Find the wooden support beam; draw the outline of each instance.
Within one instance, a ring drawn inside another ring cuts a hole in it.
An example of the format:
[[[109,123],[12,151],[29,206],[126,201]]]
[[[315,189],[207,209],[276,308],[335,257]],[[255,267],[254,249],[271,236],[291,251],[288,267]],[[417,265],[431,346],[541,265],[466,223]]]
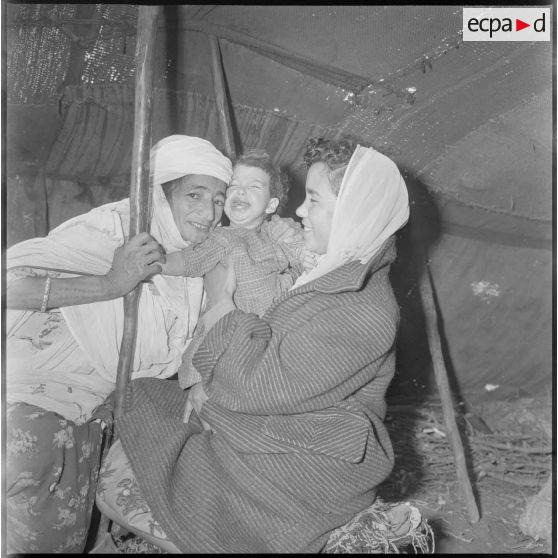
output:
[[[218,38],[214,35],[208,35],[211,53],[212,71],[218,117],[223,138],[224,149],[225,153],[229,158],[234,159],[237,154],[237,150],[234,137],[234,133],[230,114],[225,82],[225,78]]]
[[[359,91],[370,84],[371,79],[366,76],[357,75],[336,67],[320,63],[309,57],[295,53],[261,39],[249,35],[246,31],[233,29],[225,25],[215,24],[203,19],[190,18],[185,21],[178,21],[175,28],[180,31],[187,30],[197,31],[222,38],[228,41],[248,48],[259,54],[302,73],[316,78],[326,83],[354,91]]]
[[[148,230],[150,211],[149,171],[149,159],[151,143],[151,124],[153,77],[153,66],[157,21],[161,6],[140,6],[138,16],[136,49],[134,134],[132,156],[130,201],[130,238],[140,233]],[[137,327],[138,304],[141,291],[141,284],[124,297],[124,326],[117,371],[115,414],[116,420],[122,415],[124,399],[133,364]]]
[[[464,449],[457,423],[447,371],[443,355],[439,330],[437,310],[434,297],[434,287],[422,241],[415,228],[414,233],[414,244],[419,261],[424,263],[425,268],[420,281],[420,292],[425,318],[428,342],[433,366],[436,384],[440,397],[445,428],[453,453],[458,481],[463,493],[471,522],[476,524],[480,518],[479,511],[467,469]]]

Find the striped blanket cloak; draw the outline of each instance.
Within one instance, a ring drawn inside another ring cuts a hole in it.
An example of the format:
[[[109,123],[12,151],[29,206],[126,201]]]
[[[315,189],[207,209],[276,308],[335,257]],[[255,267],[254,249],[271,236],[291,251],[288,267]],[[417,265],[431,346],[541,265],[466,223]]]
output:
[[[383,422],[386,410],[385,392],[395,370],[394,347],[399,311],[387,276],[395,254],[393,236],[369,263],[350,262],[287,293],[262,318],[236,310],[227,314],[211,328],[194,358],[209,399],[204,406],[200,416],[212,426],[213,432],[201,431],[196,416],[187,424],[181,423],[187,394],[175,382],[140,378],[129,385],[124,414],[117,425],[124,449],[155,519],[159,522],[169,539],[184,553],[205,552],[247,553],[266,552],[318,552],[325,544],[330,532],[373,503],[377,486],[387,477],[393,466],[393,450]]]

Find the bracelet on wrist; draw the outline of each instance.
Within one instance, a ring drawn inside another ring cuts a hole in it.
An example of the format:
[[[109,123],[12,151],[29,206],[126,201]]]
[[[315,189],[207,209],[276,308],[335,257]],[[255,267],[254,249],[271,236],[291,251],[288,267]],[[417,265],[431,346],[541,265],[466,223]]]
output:
[[[41,306],[40,311],[42,313],[46,312],[46,311],[48,307],[48,302],[50,293],[51,283],[51,277],[47,276],[43,293],[43,297]]]

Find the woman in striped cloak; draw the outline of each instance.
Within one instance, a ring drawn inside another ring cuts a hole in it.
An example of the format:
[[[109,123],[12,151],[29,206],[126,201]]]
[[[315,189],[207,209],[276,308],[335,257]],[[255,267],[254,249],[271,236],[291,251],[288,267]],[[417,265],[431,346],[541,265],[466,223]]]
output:
[[[316,266],[301,276],[262,317],[238,310],[234,304],[235,277],[231,265],[220,265],[204,277],[208,309],[203,319],[207,333],[193,360],[202,378],[199,390],[184,393],[173,380],[135,379],[129,387],[124,415],[118,426],[120,441],[110,449],[106,469],[115,479],[134,476],[155,523],[176,552],[319,552],[332,531],[374,502],[377,487],[389,474],[393,465],[393,450],[383,422],[386,410],[385,393],[395,371],[394,347],[400,313],[387,275],[395,255],[395,233],[407,222],[409,211],[407,190],[395,163],[377,151],[343,141],[337,142],[311,139],[304,158],[309,168],[306,184],[306,198],[296,213],[302,220],[306,248],[316,254]],[[105,506],[120,523],[129,523],[125,513],[104,490]],[[185,408],[192,411],[187,422],[183,422]]]

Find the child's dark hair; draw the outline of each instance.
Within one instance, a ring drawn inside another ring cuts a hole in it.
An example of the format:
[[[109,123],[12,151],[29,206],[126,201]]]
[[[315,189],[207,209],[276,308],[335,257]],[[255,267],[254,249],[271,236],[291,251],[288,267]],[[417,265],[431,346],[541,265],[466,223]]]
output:
[[[247,151],[235,160],[234,165],[242,165],[259,168],[268,174],[270,178],[270,194],[272,198],[277,198],[279,201],[278,209],[282,208],[286,202],[289,188],[288,176],[278,168],[273,162],[270,156],[266,151],[259,149],[252,149]]]
[[[338,195],[344,173],[352,156],[358,145],[356,141],[344,138],[337,140],[327,140],[323,138],[310,138],[307,142],[304,157],[304,162],[308,169],[313,163],[322,162],[326,164],[329,170],[328,174],[332,187],[333,194]]]

